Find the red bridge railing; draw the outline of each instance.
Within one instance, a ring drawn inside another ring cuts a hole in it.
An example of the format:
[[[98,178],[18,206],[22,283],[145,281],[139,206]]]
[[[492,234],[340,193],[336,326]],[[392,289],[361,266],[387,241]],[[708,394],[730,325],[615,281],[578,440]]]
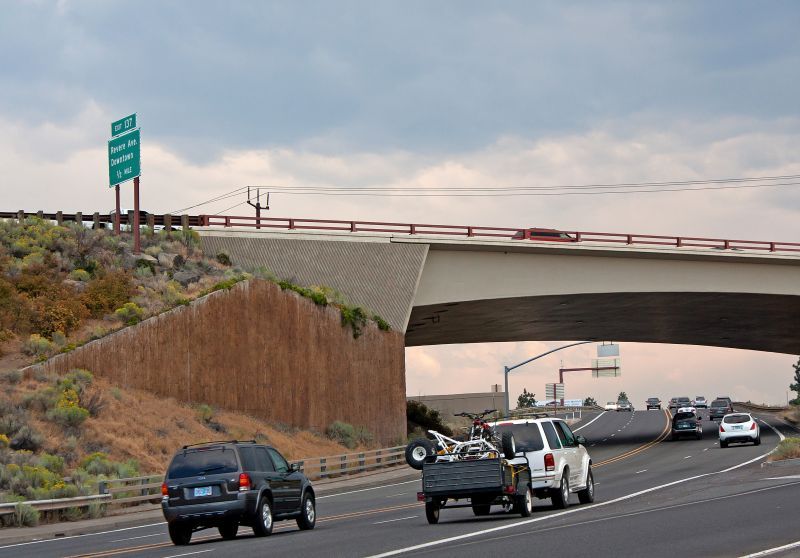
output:
[[[520,228],[513,228],[384,222],[286,218],[243,216],[145,214],[141,220],[142,224],[152,227],[231,227],[265,229],[348,232],[353,233],[385,233],[415,235],[433,235],[474,238],[516,239],[521,242],[532,241],[567,243],[602,243],[622,245],[657,246],[772,252],[800,252],[800,243],[675,236]],[[16,212],[0,212],[0,219],[23,219],[29,217],[38,217],[59,223],[72,221],[93,222],[95,226],[105,226],[114,220],[110,214],[88,213],[55,213],[14,211]],[[132,211],[120,215],[121,224],[132,222]]]
[[[583,242],[634,245],[703,248],[723,250],[739,250],[773,252],[800,252],[800,243],[693,237],[558,230],[559,236],[551,238],[540,236],[526,228],[510,228],[385,222],[282,218],[257,218],[250,216],[199,215],[200,226],[212,227],[216,226],[267,229],[376,233],[386,233],[416,235],[442,235],[446,236],[532,240],[565,243],[578,243]]]

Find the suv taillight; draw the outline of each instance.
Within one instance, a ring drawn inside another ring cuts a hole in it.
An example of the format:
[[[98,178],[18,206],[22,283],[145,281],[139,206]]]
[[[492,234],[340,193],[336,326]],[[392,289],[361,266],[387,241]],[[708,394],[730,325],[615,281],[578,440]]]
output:
[[[163,497],[168,497],[168,488],[166,484],[167,483],[162,483],[161,488],[161,493]]]
[[[755,430],[756,428],[756,424],[754,421],[750,429],[751,430]]]
[[[250,490],[251,486],[251,481],[250,476],[246,473],[240,473],[239,478],[239,491],[246,491]]]
[[[551,472],[555,470],[555,462],[554,457],[552,453],[547,453],[544,457],[545,468],[546,472]]]

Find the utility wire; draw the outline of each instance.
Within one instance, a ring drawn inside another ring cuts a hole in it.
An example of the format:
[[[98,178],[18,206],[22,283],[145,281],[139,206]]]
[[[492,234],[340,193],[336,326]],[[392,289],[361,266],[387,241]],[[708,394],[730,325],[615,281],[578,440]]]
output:
[[[172,214],[178,214],[191,209],[217,201],[231,197],[232,197],[245,190],[248,186],[243,186],[231,191],[208,200],[199,203],[194,205],[170,212]]]
[[[420,191],[416,193],[407,193],[387,191],[377,192],[306,190],[292,190],[272,189],[273,192],[288,195],[354,196],[375,197],[416,197],[420,198],[431,197],[504,197],[560,196],[619,194],[675,192],[685,192],[719,190],[750,189],[774,187],[793,186],[800,185],[800,182],[791,182],[789,183],[745,185],[725,186],[709,186],[693,188],[671,188],[649,189],[614,190],[572,191],[547,191],[487,192],[473,191],[454,193],[425,193],[433,190]]]

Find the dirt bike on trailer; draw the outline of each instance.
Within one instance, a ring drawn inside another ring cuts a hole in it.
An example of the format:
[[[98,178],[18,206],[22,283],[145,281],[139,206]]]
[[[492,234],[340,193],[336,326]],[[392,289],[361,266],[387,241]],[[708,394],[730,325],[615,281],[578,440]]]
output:
[[[496,431],[485,419],[496,410],[487,410],[482,413],[460,413],[454,416],[462,416],[472,420],[467,440],[458,441],[433,430],[428,431],[434,438],[435,442],[425,439],[414,440],[406,447],[406,459],[410,466],[423,472],[422,491],[418,493],[418,500],[425,502],[427,521],[432,524],[438,523],[441,509],[471,507],[475,516],[488,515],[492,505],[501,505],[505,509],[528,517],[532,514],[533,500],[531,488],[531,468],[526,456],[518,457],[513,432],[504,432],[499,438]],[[461,504],[462,499],[470,502]]]

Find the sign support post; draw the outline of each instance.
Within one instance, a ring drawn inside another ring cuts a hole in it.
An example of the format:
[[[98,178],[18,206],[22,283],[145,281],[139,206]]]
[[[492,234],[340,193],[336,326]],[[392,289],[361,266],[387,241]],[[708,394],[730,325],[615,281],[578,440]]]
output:
[[[134,179],[134,221],[133,225],[134,241],[134,254],[139,255],[141,252],[140,225],[139,202],[139,187],[140,177],[137,175]]]
[[[116,197],[115,212],[113,226],[114,235],[119,237],[120,231],[120,210],[121,212],[120,203],[120,185],[116,183],[115,188],[115,199]]]

